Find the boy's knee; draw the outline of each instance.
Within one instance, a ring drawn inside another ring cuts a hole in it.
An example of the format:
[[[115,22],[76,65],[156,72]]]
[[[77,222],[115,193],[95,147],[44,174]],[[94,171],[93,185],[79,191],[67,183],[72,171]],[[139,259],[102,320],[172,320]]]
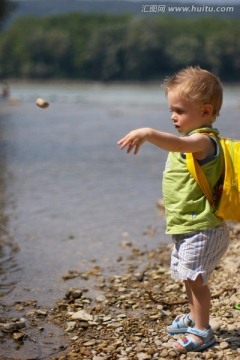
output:
[[[188,279],[187,281],[191,288],[192,287],[201,287],[206,286],[206,284],[204,285],[202,276],[200,273],[195,280]]]

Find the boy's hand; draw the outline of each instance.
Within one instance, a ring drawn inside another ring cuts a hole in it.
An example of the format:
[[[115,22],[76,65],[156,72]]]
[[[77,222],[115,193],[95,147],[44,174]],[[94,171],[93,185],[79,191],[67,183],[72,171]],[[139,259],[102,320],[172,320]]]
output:
[[[127,153],[130,153],[134,148],[134,154],[137,154],[141,145],[146,141],[149,135],[149,130],[151,130],[147,128],[144,128],[140,129],[134,130],[129,133],[123,138],[119,141],[118,142],[119,147],[120,145],[120,149],[123,149],[127,147]]]

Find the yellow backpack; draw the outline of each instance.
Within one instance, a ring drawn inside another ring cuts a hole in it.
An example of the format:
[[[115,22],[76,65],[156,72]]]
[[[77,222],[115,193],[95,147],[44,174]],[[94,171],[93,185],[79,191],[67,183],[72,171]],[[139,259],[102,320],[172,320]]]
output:
[[[204,193],[211,205],[215,210],[216,215],[227,221],[236,221],[240,222],[240,140],[234,140],[226,138],[216,137],[216,134],[212,133],[208,133],[208,135],[213,136],[220,141],[220,154],[224,161],[224,168],[223,181],[219,203],[216,204],[207,178],[201,167],[191,153],[186,153],[187,168]]]

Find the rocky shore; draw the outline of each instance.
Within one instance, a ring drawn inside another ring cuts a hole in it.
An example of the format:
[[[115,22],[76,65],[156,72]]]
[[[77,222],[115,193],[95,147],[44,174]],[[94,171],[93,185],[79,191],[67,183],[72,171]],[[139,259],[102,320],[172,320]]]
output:
[[[240,267],[240,225],[231,225],[231,243],[227,253],[213,274],[210,284],[212,293],[211,321],[217,340],[216,346],[202,353],[177,354],[172,348],[172,343],[179,337],[166,334],[166,324],[170,323],[175,316],[188,311],[183,284],[172,280],[169,273],[169,265],[171,245],[162,245],[154,251],[143,252],[132,247],[131,243],[125,242],[124,246],[128,247],[128,270],[124,273],[109,277],[103,276],[102,271],[97,265],[84,274],[72,271],[62,276],[64,281],[77,277],[87,280],[85,288],[69,288],[63,299],[58,300],[53,309],[42,309],[35,303],[16,303],[15,307],[17,311],[22,313],[20,317],[0,319],[0,343],[4,343],[6,337],[13,339],[19,348],[27,342],[33,342],[39,354],[24,358],[14,357],[21,360],[30,359],[73,360],[77,359],[100,360],[139,360],[186,359],[212,359],[235,360],[240,358],[240,292],[238,271]],[[47,322],[56,325],[64,330],[65,343],[61,345],[50,354],[44,356],[39,349],[36,338],[31,335],[31,328],[38,325],[38,332],[44,331],[44,326]],[[94,285],[94,291],[90,291],[88,287],[88,280]],[[9,356],[1,359],[10,360]]]

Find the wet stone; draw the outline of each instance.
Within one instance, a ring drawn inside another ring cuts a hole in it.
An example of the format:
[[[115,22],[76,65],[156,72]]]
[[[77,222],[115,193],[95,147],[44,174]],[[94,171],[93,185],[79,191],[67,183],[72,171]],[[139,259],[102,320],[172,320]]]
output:
[[[70,288],[66,293],[65,298],[68,299],[78,299],[82,297],[82,290],[75,288]]]
[[[22,341],[24,339],[25,335],[25,334],[20,332],[16,332],[14,333],[13,334],[13,339],[16,341]]]
[[[68,332],[70,332],[74,330],[76,326],[77,322],[76,324],[76,321],[69,321],[71,322],[67,322],[67,327],[65,331]]]
[[[20,319],[12,322],[4,323],[0,323],[0,330],[2,330],[2,332],[11,333],[15,332],[16,331],[25,327],[26,326],[26,322],[24,318],[22,318]]]

